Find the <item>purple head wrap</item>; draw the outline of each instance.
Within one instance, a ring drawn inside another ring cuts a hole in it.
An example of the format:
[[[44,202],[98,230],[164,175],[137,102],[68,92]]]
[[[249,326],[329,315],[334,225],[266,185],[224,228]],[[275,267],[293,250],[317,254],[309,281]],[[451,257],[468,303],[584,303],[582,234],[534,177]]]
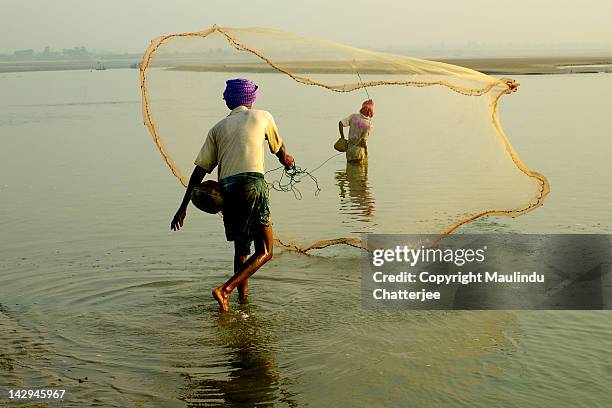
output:
[[[223,94],[223,98],[226,102],[229,108],[233,109],[240,105],[251,106],[256,99],[258,86],[248,79],[232,79],[226,81],[226,88]]]

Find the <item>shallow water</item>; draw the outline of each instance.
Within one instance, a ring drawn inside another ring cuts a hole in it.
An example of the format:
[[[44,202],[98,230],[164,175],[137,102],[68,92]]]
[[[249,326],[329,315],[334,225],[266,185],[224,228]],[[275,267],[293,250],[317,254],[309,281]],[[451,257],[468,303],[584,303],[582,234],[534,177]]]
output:
[[[229,276],[232,254],[218,219],[190,210],[184,231],[170,233],[167,228],[183,190],[163,164],[141,120],[137,70],[110,70],[102,72],[70,71],[1,75],[0,225],[2,229],[0,256],[0,387],[65,387],[68,391],[66,406],[372,406],[540,406],[607,406],[612,382],[611,340],[612,315],[607,312],[399,312],[361,309],[359,253],[348,248],[316,257],[281,252],[251,280],[252,302],[220,316],[208,290]],[[608,101],[612,75],[584,75],[516,77],[523,85],[519,93],[503,99],[500,119],[524,163],[550,177],[551,194],[542,208],[516,219],[483,219],[461,229],[467,232],[612,232],[612,196],[609,130],[612,126]],[[391,188],[362,182],[362,170],[347,169],[340,156],[318,171],[331,217],[342,217],[344,232],[374,231]],[[300,229],[299,205],[289,208],[277,204],[274,217],[288,228]],[[370,150],[380,150],[385,143],[373,135]],[[305,184],[301,191],[312,199],[313,187]],[[273,193],[273,206],[287,198]],[[290,106],[279,117],[291,116]],[[367,171],[378,171],[375,162]]]

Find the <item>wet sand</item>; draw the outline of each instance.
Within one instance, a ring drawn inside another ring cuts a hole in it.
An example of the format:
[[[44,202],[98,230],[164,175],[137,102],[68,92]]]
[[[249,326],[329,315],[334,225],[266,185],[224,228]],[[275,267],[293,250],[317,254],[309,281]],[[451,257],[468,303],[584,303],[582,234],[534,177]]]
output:
[[[540,74],[612,72],[612,55],[607,56],[562,56],[540,57],[450,58],[431,58],[430,60],[461,66],[492,75],[531,75]],[[10,60],[0,61],[0,72],[54,71],[59,70],[89,70],[93,68],[98,60],[34,60],[24,61]],[[254,73],[271,72],[272,68],[266,64],[242,63],[238,62],[233,64],[200,64],[196,63],[172,67],[176,70],[204,72],[245,72]],[[352,67],[349,63],[337,61],[311,61],[306,63],[300,62],[284,62],[280,63],[284,68],[297,73],[353,73],[347,71],[347,66]],[[401,74],[394,67],[390,68],[382,66],[370,66],[366,63],[360,63],[360,73],[365,74]],[[105,59],[104,64],[108,69],[132,67],[141,61],[127,58],[125,59]]]
[[[435,61],[464,67],[492,75],[520,75],[576,73],[612,72],[612,56],[608,57],[522,57],[478,58],[465,58],[431,59]],[[277,63],[283,68],[298,74],[311,73],[330,74],[353,73],[353,64],[342,61],[311,61],[307,62],[283,62]],[[242,63],[238,62],[231,64],[198,64],[178,66],[170,69],[184,71],[209,72],[247,72],[251,73],[272,72],[273,68],[266,64]],[[398,70],[397,66],[382,66],[378,64],[369,64],[365,62],[359,62],[359,73],[364,74],[412,74],[413,72]]]
[[[475,58],[457,59],[451,59],[439,60],[443,62],[466,67],[488,74],[495,75],[509,75],[513,74],[518,75],[568,73],[612,72],[612,56],[608,57],[540,57],[536,58],[530,57]]]

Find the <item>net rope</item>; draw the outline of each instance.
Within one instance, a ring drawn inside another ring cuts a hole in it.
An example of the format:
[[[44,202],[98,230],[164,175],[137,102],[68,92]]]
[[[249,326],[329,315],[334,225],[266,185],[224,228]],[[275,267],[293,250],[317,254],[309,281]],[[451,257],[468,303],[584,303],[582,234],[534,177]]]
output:
[[[518,83],[510,79],[497,79],[475,71],[453,65],[360,49],[327,41],[269,29],[230,29],[216,25],[204,31],[166,35],[153,40],[144,55],[140,68],[140,81],[144,122],[150,133],[166,164],[185,187],[188,179],[186,167],[178,164],[173,153],[168,150],[168,135],[160,130],[159,117],[160,108],[151,108],[156,102],[155,88],[150,78],[153,68],[162,67],[167,70],[179,69],[199,45],[210,37],[219,35],[235,50],[241,54],[248,54],[267,66],[268,71],[282,74],[299,84],[321,88],[337,93],[349,93],[362,88],[367,92],[377,87],[405,87],[420,88],[443,87],[461,95],[472,97],[487,97],[490,119],[505,152],[519,171],[537,184],[536,192],[526,202],[515,208],[484,209],[465,216],[440,232],[442,238],[461,226],[480,218],[490,216],[508,216],[515,217],[529,212],[542,205],[550,190],[549,182],[545,176],[528,168],[517,155],[502,127],[499,118],[499,104],[501,97],[518,90]],[[316,195],[320,190],[317,180],[311,174],[338,154],[334,155],[312,170],[298,167],[283,171],[281,178],[269,184],[272,189],[293,193],[296,198],[302,198],[301,192],[294,186],[307,176],[315,183]],[[359,248],[366,247],[361,239],[352,237],[319,240],[307,245],[284,241],[275,236],[276,245],[303,253],[341,244]],[[325,75],[317,75],[322,71],[355,72],[359,77],[358,83],[327,83]],[[270,55],[274,51],[281,57],[286,50],[301,44],[305,44],[305,51],[294,62]],[[229,59],[226,64],[217,64],[229,73],[234,65],[242,72],[253,67]],[[390,75],[408,77],[370,80],[363,80],[359,73],[371,75]],[[208,72],[211,68],[202,64],[199,57],[197,66],[187,68],[191,71]],[[250,38],[254,44],[265,39],[264,48],[269,49],[269,54],[248,42]],[[333,50],[339,57],[335,59],[325,60],[327,50]],[[324,56],[318,60],[304,56],[311,46],[311,54]],[[178,51],[182,46],[187,51],[181,55]],[[350,59],[356,55],[360,57],[359,61]],[[177,41],[189,41],[178,44]]]

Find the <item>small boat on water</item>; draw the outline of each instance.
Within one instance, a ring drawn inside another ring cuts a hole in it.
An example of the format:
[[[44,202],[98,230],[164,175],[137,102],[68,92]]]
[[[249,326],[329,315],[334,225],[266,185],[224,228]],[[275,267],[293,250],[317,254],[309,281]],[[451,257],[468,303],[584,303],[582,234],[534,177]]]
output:
[[[98,61],[96,67],[95,65],[95,70],[102,71],[102,70],[106,70],[106,68],[104,64],[100,61]]]

